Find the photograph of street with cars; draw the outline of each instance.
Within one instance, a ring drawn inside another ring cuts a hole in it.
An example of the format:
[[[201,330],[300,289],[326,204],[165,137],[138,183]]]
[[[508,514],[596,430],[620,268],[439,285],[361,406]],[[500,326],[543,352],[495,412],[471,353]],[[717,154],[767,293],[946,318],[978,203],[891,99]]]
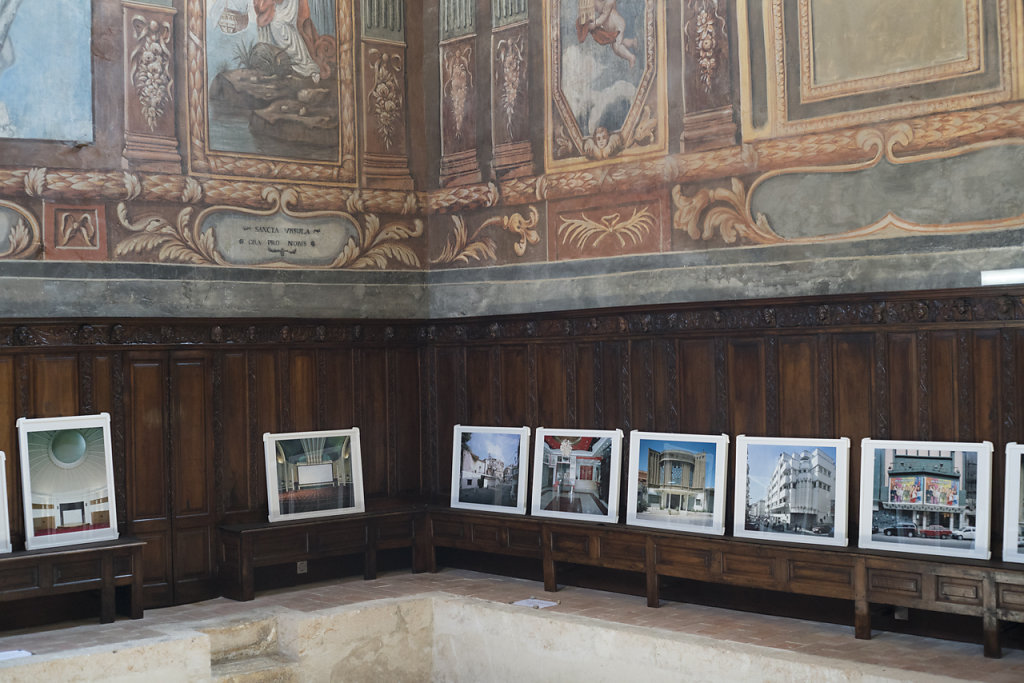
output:
[[[877,441],[865,439],[862,445],[862,476],[860,546],[928,554],[955,555],[988,558],[989,487],[992,446],[987,443],[957,443]]]

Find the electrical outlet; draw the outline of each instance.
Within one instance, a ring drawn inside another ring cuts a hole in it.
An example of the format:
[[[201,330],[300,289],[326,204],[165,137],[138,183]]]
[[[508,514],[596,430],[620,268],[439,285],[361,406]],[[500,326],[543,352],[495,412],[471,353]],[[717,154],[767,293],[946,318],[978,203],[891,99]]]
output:
[[[307,561],[296,561],[296,568],[297,574],[306,574],[308,571],[308,566]]]

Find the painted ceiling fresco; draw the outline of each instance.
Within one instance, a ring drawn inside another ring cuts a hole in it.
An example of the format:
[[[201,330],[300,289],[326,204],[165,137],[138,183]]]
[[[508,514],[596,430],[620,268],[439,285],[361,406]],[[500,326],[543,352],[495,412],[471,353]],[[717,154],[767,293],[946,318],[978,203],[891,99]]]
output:
[[[1024,124],[1021,11],[1011,0],[928,0],[843,2],[839,0],[542,0],[187,0],[111,3],[59,0],[67,29],[57,45],[37,3],[3,0],[0,4],[0,258],[283,269],[442,270],[758,246],[769,261],[772,246],[1001,230],[1024,226],[1021,186]]]

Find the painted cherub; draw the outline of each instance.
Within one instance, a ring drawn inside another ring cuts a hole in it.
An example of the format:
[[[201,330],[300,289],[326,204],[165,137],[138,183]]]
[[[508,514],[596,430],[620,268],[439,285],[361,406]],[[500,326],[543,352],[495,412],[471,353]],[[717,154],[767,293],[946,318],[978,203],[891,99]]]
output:
[[[626,20],[617,10],[617,0],[593,0],[594,15],[588,18],[581,16],[577,22],[577,30],[579,42],[583,43],[589,33],[599,45],[610,45],[613,52],[629,63],[630,68],[635,67],[636,57],[629,49],[636,49],[636,41],[632,38],[625,38]]]

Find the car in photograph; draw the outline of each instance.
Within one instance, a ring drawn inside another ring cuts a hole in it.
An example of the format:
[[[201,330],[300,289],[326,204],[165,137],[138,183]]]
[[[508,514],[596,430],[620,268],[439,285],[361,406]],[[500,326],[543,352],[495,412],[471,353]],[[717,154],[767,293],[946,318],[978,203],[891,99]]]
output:
[[[912,523],[897,523],[892,526],[885,527],[882,533],[887,536],[899,536],[916,537],[918,534],[918,529],[916,524]]]
[[[818,535],[832,535],[833,531],[833,525],[829,524],[821,524],[814,526],[811,530],[812,533]]]
[[[959,540],[976,540],[976,529],[972,526],[966,526],[952,531],[952,538]]]
[[[930,538],[947,539],[952,537],[952,531],[948,528],[938,525],[929,525],[920,529],[920,535],[925,538]]]

